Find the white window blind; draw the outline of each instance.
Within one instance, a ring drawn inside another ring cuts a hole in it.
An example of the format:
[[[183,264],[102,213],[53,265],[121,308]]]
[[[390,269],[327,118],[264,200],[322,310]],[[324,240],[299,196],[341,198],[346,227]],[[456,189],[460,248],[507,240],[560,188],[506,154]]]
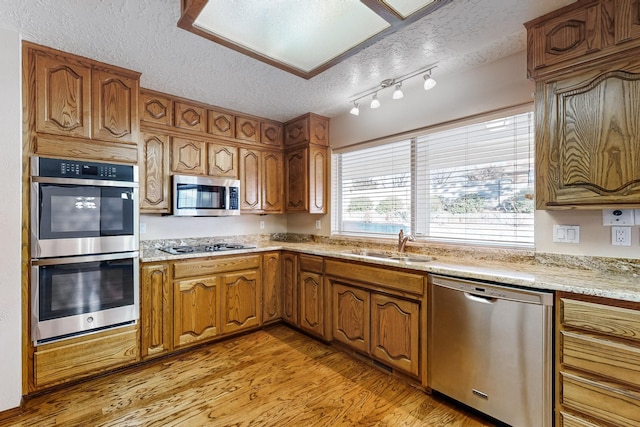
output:
[[[333,155],[333,232],[339,234],[380,235],[396,235],[401,228],[419,238],[440,240],[520,245],[533,245],[533,113],[528,112],[480,122],[463,125],[369,148]]]

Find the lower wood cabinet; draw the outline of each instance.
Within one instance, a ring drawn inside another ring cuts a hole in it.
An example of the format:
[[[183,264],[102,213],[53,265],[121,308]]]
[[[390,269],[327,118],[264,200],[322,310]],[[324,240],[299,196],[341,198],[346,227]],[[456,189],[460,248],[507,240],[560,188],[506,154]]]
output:
[[[260,283],[260,271],[256,269],[224,274],[221,279],[222,287],[221,313],[222,315],[222,332],[227,333],[261,325],[262,316],[262,299]]]
[[[93,375],[136,362],[140,359],[138,340],[138,325],[132,325],[48,344],[41,345],[36,348],[34,354],[34,385],[36,390]]]
[[[640,426],[640,304],[562,293],[557,295],[556,408],[556,426],[599,426],[604,425],[627,426]]]
[[[173,299],[173,343],[175,348],[212,338],[219,334],[220,279],[216,277],[204,277],[196,279],[175,281],[173,285],[174,294]]]
[[[334,260],[326,260],[325,265],[326,285],[331,287],[332,302],[331,319],[332,339],[417,379],[426,384],[426,275]]]
[[[298,258],[296,254],[286,252],[282,254],[282,268],[283,304],[282,319],[291,324],[297,324],[298,320],[298,264]]]
[[[267,323],[277,321],[282,318],[282,278],[281,257],[280,252],[264,253],[262,259],[262,283],[263,295],[262,297],[263,323]]]
[[[169,263],[152,263],[141,265],[141,273],[140,323],[141,331],[141,356],[144,358],[165,353],[171,349],[171,338],[172,334],[171,327],[172,321],[171,317],[173,296],[169,284]]]

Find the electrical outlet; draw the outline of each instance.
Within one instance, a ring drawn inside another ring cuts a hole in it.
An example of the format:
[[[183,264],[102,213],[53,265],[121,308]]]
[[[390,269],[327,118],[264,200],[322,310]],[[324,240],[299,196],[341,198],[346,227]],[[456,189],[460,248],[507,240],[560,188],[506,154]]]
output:
[[[265,227],[265,223],[262,219],[259,223],[259,227],[260,229],[264,229]]]
[[[631,246],[631,227],[617,227],[615,225],[612,229],[612,245],[621,246]]]
[[[315,223],[315,228],[319,230],[321,229],[321,220],[316,220]]]

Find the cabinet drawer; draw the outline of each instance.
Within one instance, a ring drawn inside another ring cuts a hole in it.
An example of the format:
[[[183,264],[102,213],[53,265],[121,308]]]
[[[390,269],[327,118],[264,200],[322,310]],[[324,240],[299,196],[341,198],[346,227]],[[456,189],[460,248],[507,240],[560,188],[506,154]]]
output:
[[[563,363],[567,366],[583,370],[634,385],[640,387],[640,348],[633,346],[584,334],[562,331],[561,335],[562,349],[561,355]]]
[[[338,261],[328,260],[325,263],[325,271],[326,275],[348,278],[351,282],[354,280],[376,285],[391,289],[408,292],[418,295],[424,294],[424,282],[426,275],[417,274],[385,269],[366,265],[347,263]]]
[[[323,274],[323,257],[308,256],[304,255],[299,255],[299,263],[301,271],[306,271],[318,273]]]
[[[640,311],[569,299],[561,298],[561,321],[564,325],[618,337],[640,341]]]
[[[564,412],[560,412],[560,427],[601,427],[601,424],[595,424],[573,415]]]
[[[87,375],[135,362],[138,358],[137,328],[133,326],[121,329],[116,332],[111,331],[60,342],[42,346],[37,349],[34,355],[34,374],[36,386],[40,386],[80,378]]]
[[[249,256],[244,256],[225,258],[215,258],[193,259],[182,261],[176,261],[173,266],[173,278],[177,279],[189,277],[203,276],[221,272],[242,270],[245,269],[257,269],[260,265],[260,255],[251,255]]]
[[[561,372],[560,377],[562,393],[562,399],[561,403],[567,407],[583,413],[589,416],[615,425],[628,426],[640,426],[640,393],[632,390],[623,388],[617,384],[600,382],[575,375],[565,372]]]

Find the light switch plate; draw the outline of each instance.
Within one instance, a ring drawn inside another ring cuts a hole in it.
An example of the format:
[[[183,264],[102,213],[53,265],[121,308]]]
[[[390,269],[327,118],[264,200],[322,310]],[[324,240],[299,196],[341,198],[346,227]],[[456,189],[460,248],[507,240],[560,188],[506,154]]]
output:
[[[564,243],[579,243],[580,239],[580,226],[576,225],[553,225],[553,242]]]

